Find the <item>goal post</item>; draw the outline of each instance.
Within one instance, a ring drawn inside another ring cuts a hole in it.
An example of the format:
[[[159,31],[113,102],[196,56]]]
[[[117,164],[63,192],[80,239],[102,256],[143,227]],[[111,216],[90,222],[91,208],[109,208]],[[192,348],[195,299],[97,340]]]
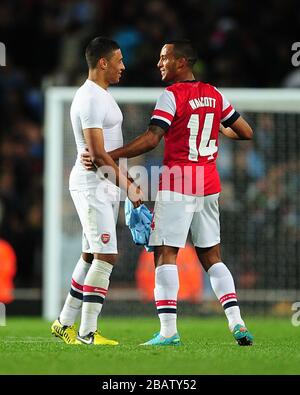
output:
[[[248,301],[293,301],[300,300],[300,271],[297,260],[297,252],[300,245],[300,222],[297,211],[297,177],[298,169],[300,173],[300,90],[294,89],[220,89],[236,109],[248,119],[255,132],[259,129],[259,135],[250,143],[241,148],[244,142],[239,143],[227,141],[222,149],[223,137],[219,150],[221,181],[224,177],[224,217],[221,223],[221,230],[224,234],[222,241],[225,254],[225,261],[238,275],[237,285],[239,298]],[[47,89],[45,96],[45,122],[44,126],[45,146],[43,268],[43,317],[50,321],[57,317],[67,294],[72,270],[78,259],[81,247],[81,228],[68,189],[68,176],[76,157],[76,149],[69,116],[70,105],[77,88],[71,87],[55,87]],[[110,91],[120,106],[124,116],[123,131],[126,142],[131,140],[146,129],[154,105],[163,88],[112,88]],[[116,275],[116,284],[133,284],[131,292],[118,293],[118,297],[138,299],[138,294],[134,288],[133,279],[139,250],[133,247],[128,253],[123,219],[118,230],[118,247],[122,253],[119,271]],[[162,161],[162,151],[145,155],[145,166]],[[271,183],[273,176],[275,184],[280,181],[280,197],[276,197],[276,186]],[[285,242],[290,261],[283,260]],[[286,205],[282,211],[280,206],[282,202]],[[282,178],[276,173],[284,173]],[[243,203],[243,190],[246,194]],[[265,126],[266,136],[262,133]],[[271,204],[280,205],[274,208]],[[221,217],[223,208],[221,203]],[[238,249],[235,243],[239,243]]]

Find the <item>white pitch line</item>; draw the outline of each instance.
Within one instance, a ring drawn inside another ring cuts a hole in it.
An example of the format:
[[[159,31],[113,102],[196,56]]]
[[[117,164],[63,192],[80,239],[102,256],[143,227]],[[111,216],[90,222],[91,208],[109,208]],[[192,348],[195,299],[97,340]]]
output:
[[[14,340],[11,340],[7,341],[0,341],[0,344],[15,343],[13,344],[18,343],[29,343],[27,344],[32,343],[56,343],[55,341],[47,340],[49,341],[44,341],[40,340],[36,341],[32,340],[27,341],[25,340],[18,340],[12,341]]]
[[[40,342],[47,343],[55,343],[58,341],[55,339],[51,339],[44,337],[22,337],[24,338],[17,337],[7,336],[9,337],[4,337],[0,338],[0,344],[3,343],[42,343]]]

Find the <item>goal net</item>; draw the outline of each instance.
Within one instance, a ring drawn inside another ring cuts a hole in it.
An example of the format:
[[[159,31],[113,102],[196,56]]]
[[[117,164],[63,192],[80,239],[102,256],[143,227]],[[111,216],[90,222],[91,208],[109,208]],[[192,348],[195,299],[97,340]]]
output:
[[[233,273],[239,299],[243,303],[262,307],[265,312],[277,312],[300,299],[300,267],[299,263],[300,239],[300,91],[284,89],[221,89],[238,112],[243,114],[254,130],[254,139],[250,141],[233,141],[220,136],[218,167],[222,182],[222,191],[220,201],[222,253],[223,260]],[[81,252],[81,226],[68,189],[68,178],[76,157],[76,149],[69,114],[70,107],[76,88],[49,88],[46,93],[45,139],[46,146],[44,224],[43,313],[45,318],[51,320],[57,317],[70,287],[71,274]],[[138,266],[144,253],[143,247],[134,246],[124,220],[123,204],[121,203],[117,232],[119,256],[117,265],[113,273],[108,300],[144,302],[148,299],[137,284]],[[120,106],[124,116],[123,127],[124,141],[127,142],[146,130],[155,101],[163,89],[157,88],[112,88],[111,92]],[[197,289],[198,297],[191,296],[184,299],[199,305],[216,301],[205,273],[200,269],[196,275],[202,277]],[[145,166],[148,170],[153,166],[162,165],[163,143],[156,150],[130,161],[131,165],[137,164]],[[147,283],[147,270],[154,271],[145,260],[144,283]],[[187,291],[193,286],[185,283]]]

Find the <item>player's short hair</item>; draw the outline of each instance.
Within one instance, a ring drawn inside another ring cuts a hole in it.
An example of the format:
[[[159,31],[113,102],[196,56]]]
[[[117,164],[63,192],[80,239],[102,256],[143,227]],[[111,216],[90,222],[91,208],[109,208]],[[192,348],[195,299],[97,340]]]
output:
[[[100,36],[99,36],[95,38],[87,45],[85,53],[86,60],[89,68],[92,69],[96,68],[97,63],[100,58],[105,58],[109,59],[112,54],[113,51],[120,49],[120,47],[117,42],[114,41],[108,38]]]
[[[197,60],[197,52],[193,45],[191,41],[187,39],[181,39],[179,40],[170,40],[165,43],[166,44],[170,44],[174,45],[174,54],[176,58],[180,58],[182,57],[187,59],[188,63],[191,68],[193,67]]]

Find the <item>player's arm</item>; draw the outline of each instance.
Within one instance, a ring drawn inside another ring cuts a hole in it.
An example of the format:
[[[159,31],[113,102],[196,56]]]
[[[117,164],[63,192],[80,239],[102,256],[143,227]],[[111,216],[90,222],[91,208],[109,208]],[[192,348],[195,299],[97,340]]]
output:
[[[176,102],[174,94],[166,88],[157,100],[147,131],[125,146],[111,152],[110,153],[112,158],[116,160],[123,157],[130,158],[143,154],[150,151],[156,147],[170,126],[176,111]]]
[[[122,147],[121,147],[110,152],[106,154],[114,161],[120,158],[129,158],[137,156],[150,151],[156,147],[159,143],[165,132],[161,127],[154,125],[150,125],[146,132],[139,136],[131,142]],[[93,170],[97,165],[93,160],[89,146],[87,151],[81,154],[81,161],[87,170]]]
[[[230,139],[239,140],[240,140],[240,137],[230,128],[232,127],[226,127],[226,128],[221,124],[220,123],[219,132],[220,133],[226,137]]]
[[[124,146],[109,152],[112,159],[116,160],[120,158],[130,158],[135,157],[150,151],[154,149],[159,143],[165,132],[161,127],[154,125],[150,125],[146,132],[139,136],[135,139],[129,143]]]
[[[104,147],[104,143],[103,132],[101,128],[89,128],[83,130],[84,135],[88,148],[90,159],[95,167],[97,168],[105,166],[104,172],[107,173],[108,179],[115,183],[128,192],[128,196],[132,202],[141,203],[141,194],[138,196],[137,188],[132,181],[127,178],[120,170],[112,158],[106,151]]]
[[[150,151],[156,147],[168,129],[170,125],[176,110],[176,105],[173,93],[165,90],[158,99],[150,121],[148,129],[134,140],[124,146],[110,152],[109,153],[114,160],[121,158],[131,158],[145,153]],[[91,170],[91,162],[89,159],[89,153],[86,152],[81,155],[81,161],[87,170]]]
[[[251,127],[246,121],[233,107],[224,95],[219,91],[215,88],[220,94],[222,99],[222,104],[221,121],[220,132],[225,136],[231,139],[238,140],[251,140],[253,136],[253,132]]]
[[[231,139],[238,140],[251,140],[253,137],[253,131],[249,124],[248,124],[242,116],[239,116],[236,121],[233,122],[230,126],[231,127],[224,127],[221,123],[220,126],[220,130],[219,128],[220,133],[227,137]]]

